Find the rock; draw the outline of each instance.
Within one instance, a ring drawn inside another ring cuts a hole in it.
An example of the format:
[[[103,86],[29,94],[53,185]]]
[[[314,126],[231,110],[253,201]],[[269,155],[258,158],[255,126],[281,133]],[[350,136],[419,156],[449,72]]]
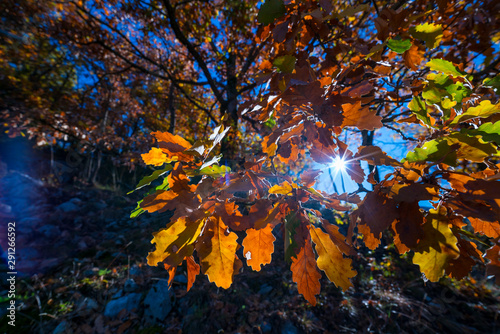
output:
[[[171,292],[168,287],[168,281],[158,281],[149,291],[144,301],[145,311],[144,315],[146,322],[150,324],[163,321],[172,309]]]
[[[131,311],[138,308],[141,300],[141,293],[131,293],[133,294],[126,295],[117,299],[109,301],[105,308],[104,315],[109,318],[113,318],[117,316],[123,309],[125,309],[130,312]]]
[[[284,324],[281,330],[281,334],[298,334],[298,330],[291,322],[287,320]]]
[[[129,273],[131,274],[129,275],[137,276],[141,275],[142,272],[140,268],[136,265],[135,265],[131,267]]]
[[[67,212],[71,212],[78,211],[80,208],[81,204],[81,200],[77,198],[74,198],[70,200],[58,206],[57,205],[57,209],[67,213]]]
[[[40,226],[39,232],[45,236],[46,238],[53,239],[60,236],[61,234],[59,227],[52,225],[45,225],[41,227]]]
[[[133,292],[137,290],[138,288],[138,286],[133,279],[129,279],[125,282],[124,287],[124,291],[127,292]]]
[[[187,282],[187,277],[184,275],[183,274],[179,274],[174,277],[174,282],[175,282],[183,284],[187,284],[188,280]]]
[[[53,334],[58,334],[69,333],[70,329],[70,327],[67,321],[63,321],[54,329]]]
[[[272,325],[268,322],[267,321],[263,321],[261,325],[260,324],[260,328],[262,332],[263,333],[271,333],[272,329]]]
[[[266,295],[272,291],[273,289],[273,287],[267,284],[264,284],[260,289],[258,292],[258,294],[262,295]]]
[[[85,316],[90,314],[94,311],[98,311],[99,306],[95,300],[91,298],[83,298],[83,300],[79,303],[77,307],[77,311],[80,316]]]

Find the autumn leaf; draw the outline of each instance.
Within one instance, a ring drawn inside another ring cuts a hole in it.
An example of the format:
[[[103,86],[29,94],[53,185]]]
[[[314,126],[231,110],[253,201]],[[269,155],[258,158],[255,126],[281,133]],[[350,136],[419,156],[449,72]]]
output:
[[[238,245],[237,241],[238,237],[234,232],[228,232],[228,228],[220,218],[210,217],[206,223],[204,233],[197,245],[197,251],[201,261],[202,272],[208,276],[209,281],[214,283],[218,286],[226,289],[231,286],[233,279],[233,266],[235,262],[235,257],[236,249]]]
[[[200,267],[195,261],[192,255],[188,257],[186,257],[187,273],[188,274],[187,291],[189,291],[193,285],[196,279],[196,277],[199,273],[200,271]]]
[[[423,59],[424,53],[418,46],[414,44],[409,50],[405,51],[403,55],[404,63],[407,67],[414,71],[418,70],[418,68]]]
[[[292,185],[289,182],[285,181],[280,185],[275,185],[268,190],[269,193],[272,194],[279,194],[286,195],[291,193],[293,188],[292,189]]]
[[[316,251],[318,255],[317,266],[326,273],[327,276],[336,286],[346,290],[353,284],[348,280],[356,275],[358,273],[352,269],[352,260],[344,257],[339,249],[333,242],[329,235],[329,234],[323,232],[320,228],[310,227],[310,233],[312,240],[316,246]]]
[[[496,284],[500,284],[500,245],[497,243],[492,247],[487,250],[485,256],[483,257],[489,261],[486,265],[486,274],[491,275],[495,276],[495,280]]]
[[[162,150],[158,148],[152,148],[149,152],[141,155],[142,158],[145,164],[156,166],[160,166],[162,165],[166,162],[170,162],[172,160],[169,160],[166,154],[164,154]]]
[[[459,122],[464,122],[477,117],[481,118],[485,118],[500,112],[500,103],[493,105],[490,100],[485,100],[480,102],[478,106],[468,108],[464,113],[454,119],[451,123],[451,125],[461,123]]]
[[[319,281],[321,277],[321,275],[317,268],[316,262],[310,239],[308,239],[305,244],[300,250],[296,256],[292,258],[292,263],[291,268],[293,281],[297,283],[298,290],[311,305],[315,306],[317,302],[315,295],[319,294],[321,289],[321,285]]]
[[[343,113],[342,114],[344,118],[342,123],[342,127],[351,126],[356,127],[361,130],[373,130],[379,128],[383,126],[381,122],[382,117],[378,116],[374,113],[370,111],[368,107],[361,107],[361,102],[359,101],[353,104],[342,104]]]
[[[244,247],[243,252],[244,255],[247,260],[247,264],[252,267],[254,271],[261,271],[261,266],[271,263],[271,257],[274,250],[274,242],[276,239],[272,232],[273,229],[271,224],[268,224],[265,228],[257,229],[248,229],[246,232],[247,236],[243,239],[242,246]]]
[[[417,247],[413,259],[413,263],[419,265],[420,269],[431,282],[437,282],[444,273],[451,260],[457,259],[460,253],[457,244],[457,239],[453,234],[448,224],[448,220],[446,217],[446,208],[440,207],[437,209],[430,209],[424,225],[423,224],[424,236]]]
[[[439,24],[428,23],[424,23],[410,29],[410,34],[415,38],[425,41],[426,45],[429,49],[433,49],[438,46],[443,36],[442,26]]]
[[[158,262],[162,262],[164,261],[171,266],[176,266],[180,264],[185,257],[190,257],[194,249],[194,244],[201,232],[203,225],[201,220],[193,222],[186,218],[182,217],[168,224],[166,228],[154,233],[151,243],[156,244],[156,250],[149,253],[147,258],[149,266],[156,266]]]

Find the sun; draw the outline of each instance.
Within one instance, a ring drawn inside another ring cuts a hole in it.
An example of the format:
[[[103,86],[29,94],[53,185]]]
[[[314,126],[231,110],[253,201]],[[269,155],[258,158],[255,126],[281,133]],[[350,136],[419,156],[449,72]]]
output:
[[[334,161],[330,164],[330,168],[333,168],[337,174],[339,172],[343,173],[346,170],[347,166],[347,164],[345,160],[341,157],[340,156],[336,156],[333,160]]]

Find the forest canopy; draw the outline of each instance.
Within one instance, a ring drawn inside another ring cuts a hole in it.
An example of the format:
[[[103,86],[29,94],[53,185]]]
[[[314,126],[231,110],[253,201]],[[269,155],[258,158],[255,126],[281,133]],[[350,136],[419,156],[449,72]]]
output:
[[[0,112],[9,136],[26,135],[36,140],[38,146],[67,145],[92,153],[98,167],[103,156],[132,169],[143,163],[151,169],[135,190],[147,192],[131,215],[171,211],[173,216],[163,229],[153,234],[154,251],[148,254],[148,265],[163,265],[173,279],[177,267],[186,261],[189,290],[200,271],[219,287],[228,288],[244,262],[255,271],[270,263],[278,233],[299,292],[314,306],[320,287],[321,270],[339,288],[348,289],[356,273],[351,262],[363,245],[372,250],[391,241],[400,254],[410,253],[425,278],[434,282],[445,276],[464,279],[478,263],[500,283],[500,188],[499,184],[500,106],[500,3],[496,1],[375,1],[353,2],[320,0],[214,1],[127,0],[65,1],[4,0],[0,5]],[[351,192],[327,192],[318,189],[319,175],[335,165],[358,186]],[[401,159],[392,156],[385,145],[377,142],[377,134],[408,143],[408,153]],[[349,223],[345,232],[336,223],[337,219]]]

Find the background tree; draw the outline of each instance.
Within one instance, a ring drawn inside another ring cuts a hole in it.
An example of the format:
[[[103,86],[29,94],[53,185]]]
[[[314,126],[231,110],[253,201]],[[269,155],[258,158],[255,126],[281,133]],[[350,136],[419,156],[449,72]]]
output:
[[[4,19],[6,42],[4,47],[6,81],[27,78],[25,72],[35,73],[44,66],[18,67],[11,57],[20,57],[19,65],[34,62],[48,67],[52,76],[34,96],[42,102],[39,106],[28,105],[29,114],[20,117],[4,94],[5,115],[14,130],[20,123],[32,135],[64,139],[64,134],[85,142],[94,153],[94,165],[99,167],[103,153],[112,152],[133,166],[135,162],[127,152],[145,151],[146,135],[153,130],[158,145],[142,156],[146,164],[161,167],[138,183],[140,189],[160,177],[163,181],[151,190],[133,213],[175,211],[166,228],[154,234],[155,251],[148,256],[149,265],[161,263],[174,276],[177,265],[186,260],[190,285],[200,269],[218,286],[228,288],[242,264],[238,251],[241,244],[247,264],[257,270],[270,261],[274,248],[274,227],[282,232],[287,258],[300,293],[314,305],[319,289],[320,268],[337,286],[347,289],[356,273],[350,260],[360,245],[356,235],[361,234],[365,245],[375,250],[385,233],[391,236],[400,253],[413,252],[413,260],[429,280],[436,281],[445,274],[459,279],[468,274],[474,264],[487,258],[488,273],[498,273],[500,195],[498,191],[498,137],[499,5],[494,1],[474,2],[374,1],[362,3],[319,1],[216,2],[164,1],[73,1],[38,4],[29,1],[5,6],[27,10],[37,23],[27,28],[28,44],[36,53],[22,52],[13,43],[12,21]],[[350,194],[326,194],[313,187],[320,172],[342,159],[358,189]],[[383,129],[414,143],[405,159],[399,161],[387,155],[376,143],[375,130]],[[336,213],[349,212],[350,227],[345,236],[312,206],[312,202]],[[344,138],[353,133],[361,138],[358,147],[349,146]],[[28,94],[21,84],[14,89],[23,105]],[[387,166],[390,171],[380,175],[378,166]],[[65,100],[53,95],[59,86]],[[362,167],[361,160],[369,163],[368,175]],[[220,142],[222,157],[214,149]],[[53,100],[69,102],[52,106]],[[422,202],[431,202],[430,210]],[[55,46],[44,51],[43,45]]]

